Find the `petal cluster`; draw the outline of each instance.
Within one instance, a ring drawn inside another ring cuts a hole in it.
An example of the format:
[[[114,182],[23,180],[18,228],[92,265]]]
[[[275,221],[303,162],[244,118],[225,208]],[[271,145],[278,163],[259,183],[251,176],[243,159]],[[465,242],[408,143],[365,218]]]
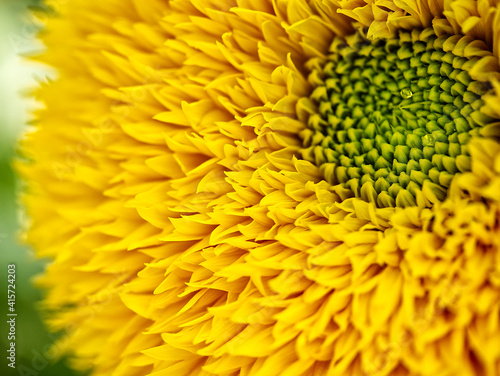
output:
[[[309,375],[494,375],[500,373],[500,268],[499,219],[500,159],[499,122],[491,122],[469,141],[470,168],[450,178],[445,199],[426,195],[429,205],[382,207],[356,197],[345,187],[325,180],[319,166],[301,157],[301,137],[315,108],[304,101],[313,91],[306,62],[316,58],[326,59],[333,38],[351,35],[368,27],[367,39],[387,38],[399,29],[433,27],[436,35],[464,35],[471,40],[472,54],[483,50],[470,77],[492,84],[480,113],[500,119],[500,85],[498,78],[500,8],[494,2],[424,1],[298,0],[104,0],[97,2],[47,0],[59,16],[49,20],[42,38],[48,51],[38,59],[57,68],[60,76],[36,92],[46,107],[37,114],[36,129],[21,142],[25,161],[17,167],[29,184],[23,199],[32,220],[26,237],[40,256],[54,259],[38,283],[47,290],[43,306],[50,313],[49,326],[63,335],[56,346],[72,355],[75,368],[91,368],[94,375],[304,376]]]

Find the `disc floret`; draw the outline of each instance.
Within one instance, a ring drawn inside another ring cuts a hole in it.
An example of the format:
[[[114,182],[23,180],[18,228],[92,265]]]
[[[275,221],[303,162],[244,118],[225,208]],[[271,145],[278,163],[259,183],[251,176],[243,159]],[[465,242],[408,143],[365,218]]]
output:
[[[480,128],[493,120],[481,112],[484,103],[481,97],[490,89],[487,82],[474,81],[469,73],[479,57],[468,58],[456,52],[457,36],[436,36],[432,28],[421,31],[400,31],[397,38],[369,41],[358,33],[343,39],[338,37],[332,42],[327,59],[315,58],[308,63],[311,72],[309,79],[314,89],[309,99],[318,110],[309,116],[307,128],[300,134],[303,142],[302,157],[318,165],[328,183],[346,188],[354,195],[373,202],[380,207],[409,206],[417,204],[418,192],[427,191],[442,201],[446,196],[446,192],[455,173],[470,171],[470,159],[467,145],[470,138],[478,135]]]

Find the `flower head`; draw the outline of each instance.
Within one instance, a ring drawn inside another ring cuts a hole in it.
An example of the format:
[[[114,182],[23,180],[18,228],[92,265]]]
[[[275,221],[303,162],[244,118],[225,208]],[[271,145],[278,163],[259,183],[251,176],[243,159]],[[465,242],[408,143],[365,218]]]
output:
[[[44,303],[52,329],[65,331],[58,345],[72,354],[76,368],[92,368],[95,375],[297,375],[494,375],[500,373],[499,333],[500,291],[500,161],[499,6],[495,1],[231,0],[102,0],[98,2],[75,0],[67,4],[52,0],[58,16],[49,20],[43,38],[48,50],[40,59],[56,67],[60,76],[37,92],[47,107],[38,114],[37,129],[23,140],[24,154],[31,159],[18,167],[30,184],[24,200],[33,222],[27,236],[39,255],[54,259],[38,283],[48,290]]]

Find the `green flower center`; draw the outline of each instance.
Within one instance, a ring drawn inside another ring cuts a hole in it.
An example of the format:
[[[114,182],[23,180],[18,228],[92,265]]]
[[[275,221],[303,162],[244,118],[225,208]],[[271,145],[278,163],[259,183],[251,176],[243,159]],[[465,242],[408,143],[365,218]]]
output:
[[[319,166],[326,181],[333,185],[340,185],[354,195],[382,207],[421,205],[419,192],[429,192],[439,200],[443,200],[454,174],[471,170],[467,145],[470,138],[477,135],[480,128],[493,120],[480,112],[483,102],[481,98],[489,89],[489,84],[472,80],[468,72],[479,59],[455,55],[454,52],[459,36],[436,36],[431,28],[422,31],[400,32],[398,38],[374,41],[368,41],[357,33],[344,39],[336,38],[331,45],[328,58],[309,60],[310,81],[314,89],[309,99],[317,110],[309,116],[307,127],[300,135],[303,143],[302,157]]]

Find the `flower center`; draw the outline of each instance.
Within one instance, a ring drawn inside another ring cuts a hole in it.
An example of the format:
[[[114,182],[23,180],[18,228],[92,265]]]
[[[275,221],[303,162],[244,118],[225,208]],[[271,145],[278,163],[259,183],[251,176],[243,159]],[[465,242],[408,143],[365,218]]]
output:
[[[471,170],[467,144],[471,137],[477,135],[480,128],[493,120],[480,112],[483,102],[481,98],[489,89],[489,84],[472,80],[468,72],[479,59],[454,55],[453,51],[460,36],[436,36],[431,28],[422,31],[400,32],[398,38],[369,41],[357,33],[344,39],[335,38],[326,59],[315,58],[308,62],[310,73],[309,80],[314,88],[309,100],[317,110],[309,116],[307,126],[300,134],[303,144],[302,157],[318,165],[326,181],[333,185],[341,185],[355,196],[374,203],[379,207],[387,207],[420,205],[419,192],[430,193],[439,200],[443,200],[454,174]]]

